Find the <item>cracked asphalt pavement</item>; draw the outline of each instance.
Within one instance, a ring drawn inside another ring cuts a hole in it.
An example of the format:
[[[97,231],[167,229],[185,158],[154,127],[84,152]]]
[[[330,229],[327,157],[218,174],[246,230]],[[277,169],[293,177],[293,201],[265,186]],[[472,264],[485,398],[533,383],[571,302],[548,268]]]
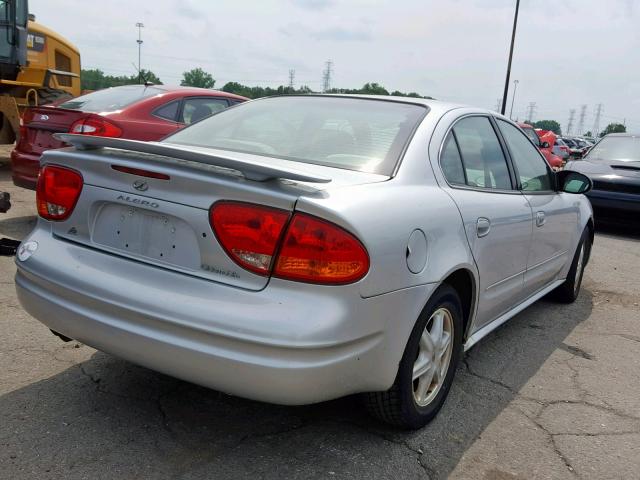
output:
[[[86,479],[320,478],[453,478],[497,480],[521,479],[638,478],[640,467],[640,228],[599,230],[581,294],[575,305],[560,305],[544,300],[525,310],[466,354],[443,410],[429,426],[417,432],[402,432],[369,419],[355,397],[304,407],[282,407],[236,398],[150,371],[75,342],[64,343],[22,310],[15,295],[13,258],[0,258],[0,479]],[[12,186],[8,166],[3,164],[0,151],[0,189],[11,192],[14,208],[0,217],[0,237],[23,238],[35,223],[34,193]]]

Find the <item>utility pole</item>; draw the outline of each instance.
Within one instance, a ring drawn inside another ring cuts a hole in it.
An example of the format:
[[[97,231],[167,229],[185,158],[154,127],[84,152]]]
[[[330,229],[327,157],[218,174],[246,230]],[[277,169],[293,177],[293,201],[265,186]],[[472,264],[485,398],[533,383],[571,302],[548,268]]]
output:
[[[578,135],[583,135],[584,133],[584,122],[586,114],[587,107],[584,103],[581,107],[578,126]]]
[[[603,109],[603,104],[599,103],[601,104],[597,104],[593,128],[592,133],[594,137],[594,138],[598,138],[600,133],[600,120]]]
[[[136,22],[136,26],[138,29],[139,36],[137,41],[138,45],[138,73],[139,71],[138,80],[139,84],[143,83],[142,82],[141,67],[141,48],[143,41],[141,38],[141,30],[144,26],[144,24],[140,22]]]
[[[576,110],[575,109],[571,109],[570,112],[570,114],[567,126],[567,132],[566,130],[567,135],[570,135],[572,133],[574,118]]]
[[[289,93],[293,93],[294,89],[295,81],[295,69],[290,69],[289,72]]]
[[[536,102],[530,102],[528,106],[527,123],[531,124],[533,121],[535,113],[536,108]]]
[[[510,78],[511,68],[514,46],[516,31],[520,0],[516,0],[516,6],[513,25],[509,56],[506,77],[504,90],[502,102],[501,114],[504,115],[506,111],[507,96],[508,92]]]
[[[333,63],[332,60],[328,60],[325,64],[325,69],[323,73],[323,92],[327,92],[331,87],[331,79]]]
[[[519,80],[515,79],[513,83],[514,83],[514,89],[512,97],[512,101],[511,106],[509,118],[512,120],[513,109],[516,92],[518,83],[519,83]]]

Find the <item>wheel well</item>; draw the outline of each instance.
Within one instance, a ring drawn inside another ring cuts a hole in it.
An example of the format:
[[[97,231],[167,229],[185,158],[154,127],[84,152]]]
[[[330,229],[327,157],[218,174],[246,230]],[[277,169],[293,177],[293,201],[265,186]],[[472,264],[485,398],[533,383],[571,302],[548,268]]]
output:
[[[442,283],[450,285],[451,287],[455,289],[459,296],[462,304],[464,329],[465,339],[471,317],[473,304],[475,297],[475,282],[472,273],[465,269],[459,269],[450,274]]]

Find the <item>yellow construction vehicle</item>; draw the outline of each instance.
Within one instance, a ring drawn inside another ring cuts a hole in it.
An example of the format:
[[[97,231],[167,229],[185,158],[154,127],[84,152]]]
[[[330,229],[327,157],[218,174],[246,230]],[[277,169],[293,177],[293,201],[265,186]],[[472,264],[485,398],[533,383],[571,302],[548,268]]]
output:
[[[12,143],[18,138],[20,114],[25,107],[48,104],[64,98],[76,97],[81,94],[80,74],[81,68],[79,51],[74,45],[55,32],[35,21],[35,17],[29,14],[27,0],[0,0],[0,143]]]

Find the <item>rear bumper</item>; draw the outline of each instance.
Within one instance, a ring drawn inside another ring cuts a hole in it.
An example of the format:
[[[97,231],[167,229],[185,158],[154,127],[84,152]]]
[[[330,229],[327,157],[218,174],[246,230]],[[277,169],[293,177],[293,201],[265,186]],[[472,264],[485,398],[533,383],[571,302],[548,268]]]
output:
[[[17,186],[33,190],[35,190],[40,166],[40,155],[21,152],[14,148],[11,153],[12,175],[13,183]]]
[[[307,404],[331,399],[358,392],[384,390],[392,385],[408,337],[415,320],[435,285],[424,285],[365,299],[359,296],[357,286],[324,287],[274,280],[261,292],[252,292],[134,262],[56,239],[39,226],[25,241],[34,240],[40,245],[32,257],[23,262],[17,260],[16,286],[20,302],[28,312],[51,329],[101,350],[173,376],[242,397],[282,404]]]

